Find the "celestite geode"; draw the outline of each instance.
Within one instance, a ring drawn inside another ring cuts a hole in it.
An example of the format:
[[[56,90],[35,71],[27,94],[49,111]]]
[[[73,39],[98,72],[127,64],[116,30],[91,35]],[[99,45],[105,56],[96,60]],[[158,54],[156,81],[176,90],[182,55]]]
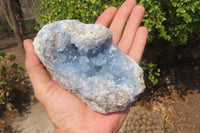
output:
[[[104,26],[97,24],[85,24],[75,20],[63,20],[45,25],[38,33],[34,41],[35,51],[52,76],[59,84],[61,86],[82,99],[89,107],[98,112],[103,113],[117,112],[124,110],[130,106],[135,99],[135,97],[143,91],[145,87],[143,79],[143,71],[139,65],[131,58],[119,49],[116,45],[112,43],[112,32]]]

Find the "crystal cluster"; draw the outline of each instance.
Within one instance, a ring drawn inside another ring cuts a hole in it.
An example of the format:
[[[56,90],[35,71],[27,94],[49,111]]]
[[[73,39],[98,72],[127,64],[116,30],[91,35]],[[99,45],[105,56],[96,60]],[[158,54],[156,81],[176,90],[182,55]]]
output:
[[[122,111],[131,106],[137,95],[143,91],[145,87],[143,79],[143,71],[137,63],[118,48],[112,41],[112,32],[104,26],[97,24],[85,24],[76,20],[63,20],[45,25],[38,33],[34,41],[35,51],[54,79],[61,86],[79,97],[92,109],[98,112],[106,114],[107,113]]]

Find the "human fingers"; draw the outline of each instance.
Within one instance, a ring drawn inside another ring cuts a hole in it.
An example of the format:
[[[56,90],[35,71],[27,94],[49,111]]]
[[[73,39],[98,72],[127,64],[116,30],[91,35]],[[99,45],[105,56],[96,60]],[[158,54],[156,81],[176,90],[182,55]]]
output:
[[[130,16],[125,29],[123,33],[122,37],[119,42],[118,47],[127,54],[129,51],[133,42],[135,35],[136,32],[140,25],[145,12],[145,8],[144,7],[140,5],[136,5],[133,10]]]
[[[119,9],[114,18],[111,24],[110,29],[113,33],[113,42],[117,45],[122,35],[124,28],[129,17],[132,11],[132,10],[136,4],[136,1],[134,0],[126,0]]]
[[[98,24],[100,24],[106,27],[110,27],[109,26],[113,19],[117,11],[117,8],[113,7],[110,7],[107,9],[100,15],[95,23]]]
[[[128,54],[130,57],[131,57],[139,64],[141,60],[142,56],[146,43],[148,35],[148,31],[146,27],[139,27],[136,33],[132,46]]]
[[[26,69],[27,71],[33,86],[36,97],[37,97],[39,101],[42,94],[43,95],[45,92],[47,87],[44,86],[50,86],[51,82],[51,78],[48,73],[46,69],[41,62],[38,57],[35,53],[33,43],[33,41],[29,39],[26,40],[24,40],[24,46],[26,53],[26,63],[25,61]]]

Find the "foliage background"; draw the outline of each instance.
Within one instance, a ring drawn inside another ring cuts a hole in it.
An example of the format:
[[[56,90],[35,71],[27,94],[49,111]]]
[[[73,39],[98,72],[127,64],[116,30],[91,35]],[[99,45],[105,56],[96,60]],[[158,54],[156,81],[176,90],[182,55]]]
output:
[[[81,21],[85,23],[94,23],[98,16],[107,8],[111,6],[120,7],[124,0],[42,0],[42,6],[37,9],[36,14],[38,16],[40,23],[41,26],[48,23],[64,19],[76,19]]]
[[[138,0],[138,2],[146,8],[146,13],[143,20],[144,24],[148,29],[150,33],[149,38],[149,40],[158,39],[163,39],[168,41],[174,46],[187,44],[189,39],[191,38],[198,37],[200,34],[200,25],[199,27],[200,19],[200,1],[196,0],[144,0]]]
[[[149,41],[152,41],[156,39],[163,39],[168,41],[174,46],[187,44],[188,40],[194,37],[198,37],[200,33],[200,25],[199,27],[200,19],[200,1],[194,0],[137,0],[137,2],[145,7],[146,11],[143,22],[148,29],[149,33]],[[59,20],[66,19],[77,19],[85,23],[94,23],[98,16],[107,8],[111,6],[119,7],[125,0],[42,0],[42,6],[37,9],[36,14],[38,16],[40,24],[40,28],[45,24]]]

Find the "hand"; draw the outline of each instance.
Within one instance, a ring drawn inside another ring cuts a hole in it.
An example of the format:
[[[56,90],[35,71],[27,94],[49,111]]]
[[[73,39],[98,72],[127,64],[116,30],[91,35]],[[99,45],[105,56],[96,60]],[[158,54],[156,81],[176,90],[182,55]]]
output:
[[[35,53],[33,43],[31,40],[25,40],[24,45],[26,52],[26,68],[33,86],[35,95],[38,100],[43,104],[48,114],[50,119],[54,125],[57,133],[110,133],[118,131],[122,125],[127,115],[128,110],[121,112],[112,113],[108,114],[101,114],[96,112],[92,110],[76,96],[70,93],[64,89],[59,86],[52,78],[47,71]],[[140,62],[145,45],[148,33],[146,27],[140,27],[140,24],[145,11],[143,7],[136,4],[135,0],[126,0],[119,10],[113,7],[108,8],[98,19],[96,23],[101,24],[107,27],[110,26],[110,29],[113,33],[113,40],[116,45],[131,57],[138,63]]]

